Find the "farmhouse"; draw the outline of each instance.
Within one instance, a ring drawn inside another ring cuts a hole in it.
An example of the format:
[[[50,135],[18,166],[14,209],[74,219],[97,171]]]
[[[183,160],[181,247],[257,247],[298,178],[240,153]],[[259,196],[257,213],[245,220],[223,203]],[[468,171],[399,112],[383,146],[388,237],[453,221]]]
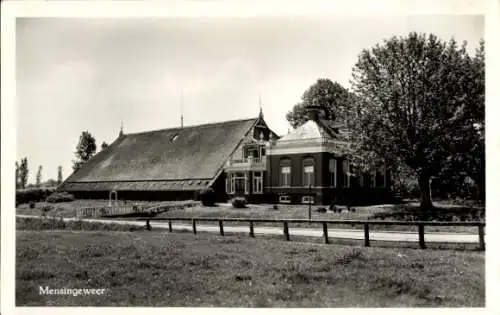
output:
[[[102,150],[64,182],[59,189],[72,193],[78,198],[108,198],[111,191],[117,191],[119,199],[146,200],[184,200],[196,198],[198,192],[207,188],[213,188],[218,200],[223,201],[235,196],[245,196],[249,202],[277,202],[327,204],[335,200],[340,203],[351,202],[357,200],[376,201],[388,198],[389,186],[387,172],[375,172],[356,177],[349,172],[349,162],[343,158],[342,150],[349,145],[342,137],[342,130],[319,118],[317,109],[311,108],[309,121],[281,138],[269,128],[261,111],[255,118],[127,134],[120,131],[119,137],[108,147]]]

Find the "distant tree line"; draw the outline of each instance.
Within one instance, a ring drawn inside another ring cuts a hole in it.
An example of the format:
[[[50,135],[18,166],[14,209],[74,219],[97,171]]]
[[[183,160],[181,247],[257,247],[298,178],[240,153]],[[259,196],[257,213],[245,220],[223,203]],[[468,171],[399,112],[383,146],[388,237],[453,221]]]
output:
[[[49,179],[43,183],[42,171],[43,169],[42,165],[38,166],[35,182],[35,184],[28,184],[28,173],[29,175],[28,161],[27,157],[24,158],[22,158],[20,162],[16,161],[15,164],[15,185],[16,189],[36,188],[45,187],[56,187],[62,183],[62,166],[58,166],[58,180]]]

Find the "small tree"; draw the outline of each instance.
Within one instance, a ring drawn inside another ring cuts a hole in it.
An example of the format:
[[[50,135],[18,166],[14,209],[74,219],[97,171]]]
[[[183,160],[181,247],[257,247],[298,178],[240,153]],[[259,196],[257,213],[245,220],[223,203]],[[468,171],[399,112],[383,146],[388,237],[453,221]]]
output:
[[[19,177],[20,171],[18,162],[16,160],[15,165],[15,185],[16,189],[19,189],[20,188],[20,184]]]
[[[29,172],[28,167],[28,161],[26,157],[21,159],[21,163],[19,167],[19,184],[20,188],[24,189],[27,187],[28,175]]]
[[[107,149],[106,148],[110,145],[108,145],[104,140],[101,145],[101,150]]]
[[[80,136],[79,141],[77,145],[75,154],[77,159],[73,161],[73,170],[76,171],[80,169],[86,162],[92,158],[96,151],[96,143],[95,139],[88,131],[84,131]]]
[[[42,168],[41,164],[38,168],[38,169],[36,177],[36,187],[40,187],[42,180]]]
[[[58,171],[57,180],[57,185],[60,185],[62,182],[62,177],[63,179],[62,172],[62,166],[58,166],[58,170],[57,173]]]

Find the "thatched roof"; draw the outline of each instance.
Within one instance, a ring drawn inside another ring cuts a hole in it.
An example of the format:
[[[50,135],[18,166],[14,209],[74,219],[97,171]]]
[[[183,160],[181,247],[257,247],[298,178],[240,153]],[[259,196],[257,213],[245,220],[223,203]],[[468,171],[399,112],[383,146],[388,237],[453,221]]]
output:
[[[120,137],[107,148],[100,152],[66,180],[61,189],[68,190],[109,190],[113,189],[122,190],[197,190],[208,186],[220,172],[226,161],[236,149],[242,140],[257,122],[258,118],[238,120],[179,128],[175,128],[129,134]]]

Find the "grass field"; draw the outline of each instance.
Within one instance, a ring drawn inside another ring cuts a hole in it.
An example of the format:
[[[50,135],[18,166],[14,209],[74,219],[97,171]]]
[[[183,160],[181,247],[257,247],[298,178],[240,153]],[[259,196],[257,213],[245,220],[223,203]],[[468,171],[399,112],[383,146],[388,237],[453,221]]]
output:
[[[485,292],[484,253],[469,252],[373,248],[299,243],[234,236],[198,235],[139,231],[133,232],[88,231],[17,231],[16,305],[99,306],[185,306],[254,307],[378,307],[419,306],[484,307]],[[39,285],[54,288],[103,288],[107,291],[102,296],[51,296],[39,295]]]

